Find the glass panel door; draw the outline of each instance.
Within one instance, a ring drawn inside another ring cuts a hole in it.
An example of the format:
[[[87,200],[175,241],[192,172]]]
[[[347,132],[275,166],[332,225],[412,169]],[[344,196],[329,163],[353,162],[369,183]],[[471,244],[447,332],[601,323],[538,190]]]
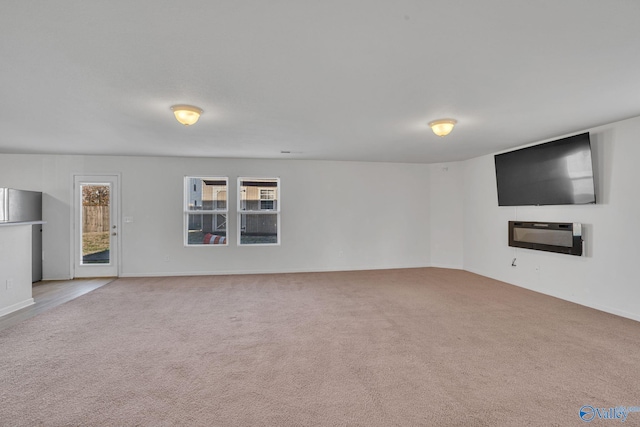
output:
[[[74,176],[74,277],[118,277],[118,253],[119,222],[117,205],[118,197],[118,175],[109,175],[105,176]]]

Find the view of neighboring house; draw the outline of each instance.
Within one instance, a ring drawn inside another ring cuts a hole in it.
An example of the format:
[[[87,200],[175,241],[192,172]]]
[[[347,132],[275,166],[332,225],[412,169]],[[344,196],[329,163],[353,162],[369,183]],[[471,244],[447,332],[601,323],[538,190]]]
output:
[[[278,232],[278,180],[273,178],[259,179],[240,179],[238,196],[239,232],[242,239],[240,244],[265,243],[276,243]],[[227,178],[186,177],[186,207],[188,218],[188,244],[202,244],[207,234],[227,237],[228,193],[228,187]]]

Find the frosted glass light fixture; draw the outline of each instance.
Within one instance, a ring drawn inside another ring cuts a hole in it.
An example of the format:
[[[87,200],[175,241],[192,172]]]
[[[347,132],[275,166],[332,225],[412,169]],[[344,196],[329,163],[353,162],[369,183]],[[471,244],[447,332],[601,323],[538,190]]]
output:
[[[174,113],[175,117],[177,121],[186,126],[192,125],[196,123],[203,112],[203,110],[199,108],[194,106],[181,104],[172,106],[171,109]]]
[[[447,135],[450,133],[457,122],[455,119],[440,119],[430,122],[429,125],[433,132],[437,135],[442,137]]]

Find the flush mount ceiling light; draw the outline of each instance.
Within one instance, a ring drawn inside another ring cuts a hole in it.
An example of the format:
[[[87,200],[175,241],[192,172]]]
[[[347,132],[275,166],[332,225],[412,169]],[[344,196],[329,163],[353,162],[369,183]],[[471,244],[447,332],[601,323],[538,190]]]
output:
[[[435,134],[442,137],[447,135],[450,133],[457,122],[455,119],[439,119],[441,120],[436,120],[429,123],[429,125]]]
[[[203,110],[197,107],[189,105],[180,104],[172,106],[171,109],[174,113],[175,117],[177,121],[186,126],[192,125],[196,123],[203,112]]]

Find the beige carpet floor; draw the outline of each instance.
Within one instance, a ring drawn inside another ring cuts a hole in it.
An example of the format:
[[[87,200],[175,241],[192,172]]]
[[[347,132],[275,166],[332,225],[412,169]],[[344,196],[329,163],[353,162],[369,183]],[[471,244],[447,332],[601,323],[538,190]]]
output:
[[[454,426],[585,425],[578,412],[585,404],[598,408],[640,406],[640,323],[535,293],[463,271],[429,268],[399,270],[297,274],[119,279],[99,289],[0,332],[0,426],[177,426]],[[640,425],[640,413],[629,413],[624,425]],[[619,425],[620,420],[596,420],[590,425]]]

